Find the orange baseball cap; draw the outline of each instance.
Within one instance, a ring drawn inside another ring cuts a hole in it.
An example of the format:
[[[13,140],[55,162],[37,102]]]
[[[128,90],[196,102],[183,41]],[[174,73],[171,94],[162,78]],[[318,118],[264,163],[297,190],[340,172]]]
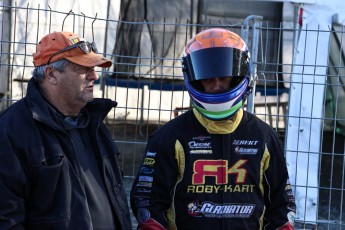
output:
[[[66,59],[74,63],[82,66],[91,67],[97,66],[102,67],[108,68],[112,65],[112,61],[106,58],[101,55],[96,53],[91,49],[88,50],[87,53],[77,46],[73,48],[69,46],[79,43],[77,42],[86,41],[85,39],[80,37],[76,34],[71,32],[62,31],[60,32],[54,32],[47,35],[43,37],[39,43],[37,44],[36,51],[33,55],[33,62],[35,67],[45,65],[62,59]],[[70,49],[67,48],[70,47]],[[66,49],[66,51],[63,50]]]

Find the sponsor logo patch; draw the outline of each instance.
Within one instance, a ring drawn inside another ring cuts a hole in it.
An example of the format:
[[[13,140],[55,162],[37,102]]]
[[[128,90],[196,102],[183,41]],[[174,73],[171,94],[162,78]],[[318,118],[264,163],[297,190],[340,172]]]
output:
[[[194,137],[191,139],[196,140],[203,141],[207,139],[210,139],[212,137],[208,136],[196,136],[198,137]]]
[[[140,208],[150,206],[150,201],[148,200],[141,200],[143,201],[138,201],[136,204],[136,206]]]
[[[238,204],[234,203],[224,204],[218,204],[211,202],[206,201],[208,202],[203,202],[202,204],[198,204],[198,202],[193,202],[189,203],[187,208],[190,215],[198,217],[217,218],[249,218],[253,213],[255,209],[255,204]]]
[[[137,186],[146,187],[152,187],[152,182],[139,182],[138,181]]]
[[[188,144],[191,149],[202,149],[200,148],[206,149],[210,149],[211,147],[211,142],[202,142],[190,141]]]
[[[153,177],[149,176],[139,176],[139,177],[138,181],[147,182],[153,182]]]
[[[232,144],[234,145],[245,146],[254,146],[258,145],[259,141],[253,140],[234,140]]]
[[[151,158],[145,158],[143,164],[144,165],[154,165],[155,163],[155,159]]]
[[[151,189],[143,188],[137,188],[137,192],[140,193],[151,193]]]
[[[208,150],[202,149],[199,150],[199,149],[195,150],[191,150],[190,153],[191,154],[212,154],[213,153],[212,150]]]
[[[154,169],[143,166],[142,168],[141,166],[140,173],[148,174],[152,174],[154,171]]]
[[[150,213],[148,209],[144,208],[139,208],[137,212],[138,214],[138,222],[141,223],[142,223],[146,221],[150,218]]]
[[[243,155],[253,155],[257,154],[258,150],[257,148],[245,148],[238,146],[235,148],[235,152],[238,154]]]
[[[148,157],[155,157],[157,153],[155,152],[147,152],[146,155]]]
[[[258,152],[258,148],[254,148],[259,145],[259,141],[255,140],[234,140],[232,143],[233,146],[236,146],[235,149],[234,148],[236,154],[245,155],[256,155]]]

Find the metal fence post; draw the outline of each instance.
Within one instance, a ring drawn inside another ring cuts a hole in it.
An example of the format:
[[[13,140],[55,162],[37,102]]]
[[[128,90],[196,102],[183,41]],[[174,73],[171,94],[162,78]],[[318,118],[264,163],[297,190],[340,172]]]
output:
[[[1,39],[1,46],[0,65],[1,63],[0,72],[0,99],[5,98],[10,99],[11,90],[10,79],[10,57],[11,35],[11,21],[11,0],[3,0],[0,11],[3,13],[1,20],[0,18],[1,23],[0,27],[1,29],[0,33]],[[9,100],[3,100],[5,101],[0,100],[0,112],[9,106]]]
[[[242,38],[246,43],[249,47],[250,53],[251,56],[250,61],[251,82],[252,92],[248,97],[247,100],[247,111],[253,113],[254,109],[255,88],[256,84],[257,76],[257,63],[258,55],[259,33],[259,29],[262,25],[263,16],[254,15],[250,15],[244,20],[241,31],[241,36]],[[252,22],[252,37],[251,41],[250,46],[249,45],[249,26],[251,20]]]

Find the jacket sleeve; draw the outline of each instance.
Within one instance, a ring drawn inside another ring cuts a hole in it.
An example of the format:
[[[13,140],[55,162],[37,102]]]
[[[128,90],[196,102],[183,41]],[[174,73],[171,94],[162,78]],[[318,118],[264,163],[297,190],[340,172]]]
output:
[[[267,169],[264,174],[264,194],[266,210],[264,218],[264,223],[265,229],[293,229],[294,220],[296,209],[294,198],[289,179],[286,163],[282,146],[277,134],[274,132],[272,132],[268,139],[267,146],[267,150],[270,156],[269,165]]]
[[[0,138],[0,143],[0,229],[24,229],[23,225],[25,218],[25,206],[24,202],[25,198],[26,182],[26,177],[22,168],[20,162],[11,145],[7,139]]]
[[[151,230],[165,229],[168,227],[167,214],[172,202],[172,192],[177,180],[177,164],[174,155],[174,146],[173,141],[163,137],[159,134],[156,134],[149,137],[142,163],[139,168],[138,173],[134,181],[131,192],[131,207],[138,222],[138,229],[153,229]]]

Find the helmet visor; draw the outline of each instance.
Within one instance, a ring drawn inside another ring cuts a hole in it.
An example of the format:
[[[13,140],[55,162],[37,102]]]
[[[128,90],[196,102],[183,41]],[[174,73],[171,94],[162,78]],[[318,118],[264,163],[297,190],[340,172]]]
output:
[[[203,49],[195,51],[182,58],[183,70],[187,77],[190,82],[192,81],[206,79],[217,77],[240,76],[245,76],[249,73],[248,69],[249,63],[249,58],[248,53],[240,50],[227,47],[213,47],[211,48]]]

